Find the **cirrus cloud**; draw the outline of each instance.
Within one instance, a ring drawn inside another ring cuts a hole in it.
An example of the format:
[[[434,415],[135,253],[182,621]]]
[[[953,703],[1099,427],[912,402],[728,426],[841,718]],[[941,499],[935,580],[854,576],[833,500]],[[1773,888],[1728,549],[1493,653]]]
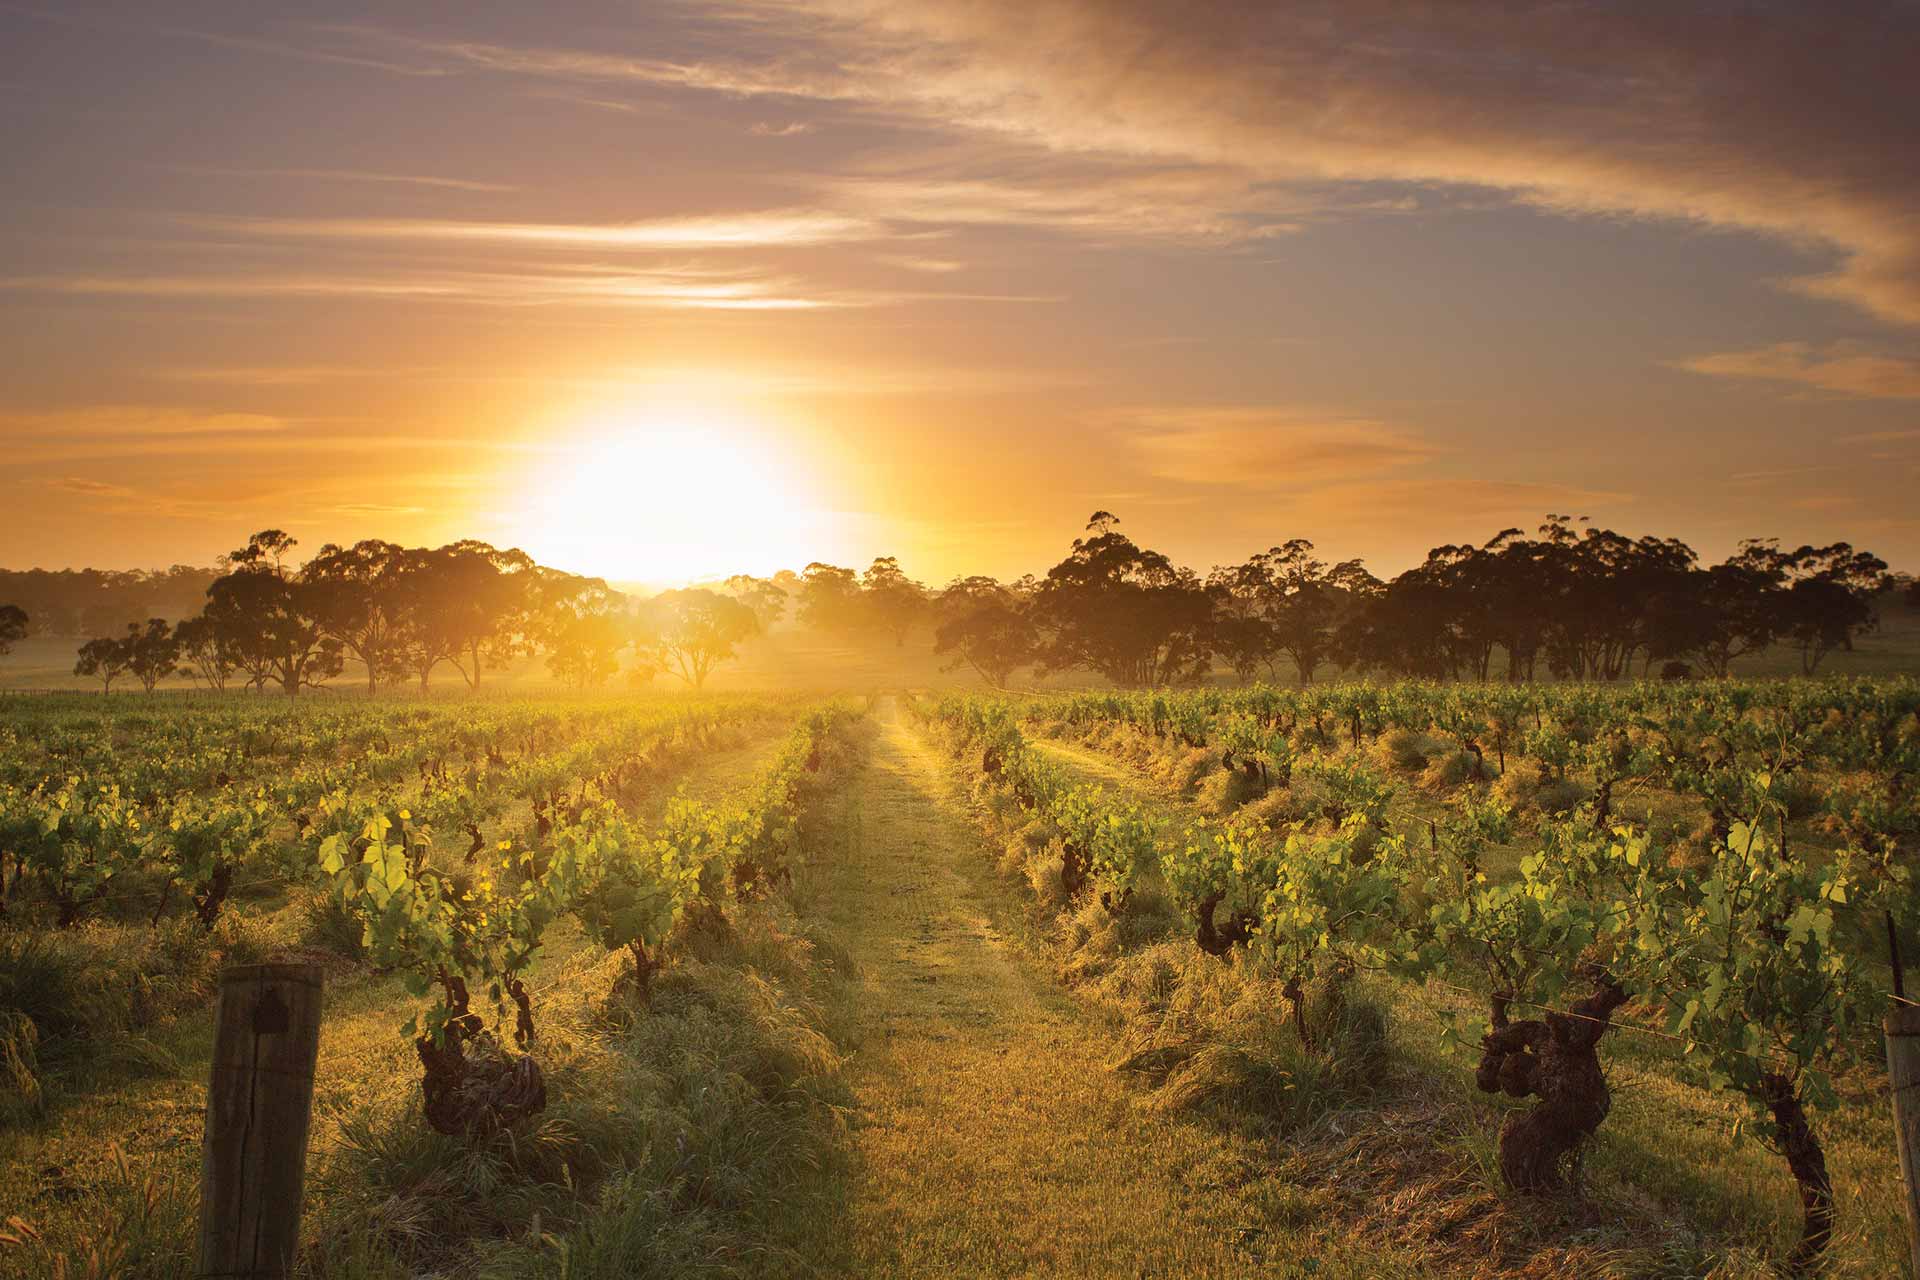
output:
[[[724,55],[667,59],[422,39],[361,28],[335,29],[335,39],[380,46],[415,70],[468,70],[577,81],[624,81],[747,98],[811,99],[891,112],[952,131],[1014,138],[1055,154],[1103,154],[1237,168],[1263,181],[1387,181],[1491,188],[1550,211],[1679,219],[1779,236],[1826,254],[1831,264],[1793,284],[1807,294],[1845,301],[1895,323],[1920,325],[1920,117],[1909,102],[1920,38],[1920,7],[1897,0],[1840,0],[1832,4],[1735,6],[1692,0],[1653,5],[1469,0],[1422,6],[1391,0],[1299,0],[1207,6],[1176,0],[735,0],[717,7],[731,25]]]
[[[1136,409],[1120,415],[1119,421],[1144,468],[1159,479],[1200,486],[1265,489],[1288,489],[1371,476],[1433,459],[1441,450],[1409,431],[1372,419],[1284,407],[1254,406],[1169,406]]]
[[[1845,344],[1817,347],[1808,343],[1788,342],[1752,349],[1709,354],[1682,361],[1676,366],[1687,371],[1716,376],[1793,384],[1849,397],[1884,399],[1920,399],[1920,361],[1873,352]]]

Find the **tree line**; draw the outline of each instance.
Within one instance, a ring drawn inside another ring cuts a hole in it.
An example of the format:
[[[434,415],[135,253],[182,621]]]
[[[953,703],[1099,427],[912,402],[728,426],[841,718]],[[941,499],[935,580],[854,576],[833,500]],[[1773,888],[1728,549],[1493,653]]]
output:
[[[477,690],[485,672],[538,653],[556,678],[581,688],[603,685],[623,668],[639,683],[670,674],[697,688],[746,641],[777,625],[793,606],[798,624],[848,640],[903,646],[917,628],[931,625],[935,652],[1000,688],[1022,671],[1042,677],[1080,669],[1129,688],[1195,683],[1223,666],[1239,678],[1312,681],[1328,669],[1445,679],[1616,679],[1636,675],[1727,675],[1736,659],[1779,645],[1791,649],[1808,675],[1877,624],[1876,600],[1899,582],[1880,558],[1844,543],[1786,549],[1773,540],[1746,540],[1727,560],[1708,566],[1678,538],[1631,537],[1551,514],[1533,535],[1507,528],[1483,544],[1435,547],[1421,564],[1383,581],[1356,559],[1328,564],[1301,538],[1201,574],[1135,542],[1102,510],[1047,574],[1006,582],[976,574],[932,590],[908,576],[894,557],[878,557],[864,571],[818,562],[763,578],[746,575],[639,599],[591,578],[542,566],[525,553],[467,539],[429,550],[376,540],[326,545],[299,567],[291,563],[296,541],[280,530],[261,531],[204,576],[196,612],[129,622],[80,646],[74,673],[112,685],[126,678],[149,690],[171,676],[189,676],[209,688],[274,688],[290,696],[340,676],[350,658],[364,668],[368,690],[411,682],[424,691],[443,667]],[[0,605],[0,654],[42,624],[19,604]],[[71,570],[73,581],[192,584],[196,570],[123,575]],[[1920,583],[1906,582],[1907,602],[1920,608]],[[0,582],[62,575],[6,573]]]
[[[1724,562],[1708,566],[1679,539],[1624,535],[1551,514],[1534,534],[1504,529],[1483,545],[1438,546],[1419,565],[1383,581],[1356,560],[1327,564],[1300,538],[1203,575],[1129,539],[1103,510],[1045,577],[1003,584],[984,578],[959,579],[942,592],[934,647],[998,687],[1024,668],[1045,675],[1075,669],[1094,672],[1123,687],[1161,687],[1197,681],[1222,664],[1244,681],[1260,675],[1309,683],[1325,668],[1441,679],[1532,681],[1542,676],[1607,681],[1635,675],[1727,675],[1734,660],[1780,644],[1793,650],[1807,675],[1877,625],[1876,599],[1898,584],[1883,559],[1844,543],[1786,549],[1773,540],[1747,540]],[[1920,608],[1920,584],[1907,582],[1907,602]]]
[[[290,560],[297,541],[281,530],[266,530],[224,558],[198,612],[175,623],[159,618],[127,623],[123,633],[88,639],[78,651],[74,674],[99,679],[105,691],[126,677],[150,691],[169,676],[188,676],[210,689],[274,689],[291,697],[341,675],[350,657],[364,669],[367,690],[410,682],[425,692],[437,670],[452,668],[469,689],[481,689],[484,675],[524,655],[543,654],[553,675],[581,688],[606,682],[631,650],[630,674],[641,680],[669,672],[696,686],[761,624],[751,608],[734,596],[694,587],[638,602],[597,579],[541,566],[524,552],[466,539],[438,548],[410,548],[379,540],[326,545],[298,568]]]
[[[222,571],[218,568],[177,564],[165,570],[36,569],[22,570],[0,569],[0,599],[27,616],[27,635],[84,637],[105,635],[122,627],[128,620],[155,617],[178,619],[198,611],[209,585]]]

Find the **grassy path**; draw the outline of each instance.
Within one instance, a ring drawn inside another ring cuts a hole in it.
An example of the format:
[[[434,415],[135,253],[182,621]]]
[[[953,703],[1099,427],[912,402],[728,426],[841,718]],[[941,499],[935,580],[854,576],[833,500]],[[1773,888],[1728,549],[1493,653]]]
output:
[[[862,972],[852,1084],[858,1100],[847,1243],[851,1272],[864,1276],[1232,1276],[1275,1272],[1263,1232],[1274,1216],[1255,1181],[1244,1178],[1248,1154],[1218,1132],[1145,1114],[1107,1064],[1114,1032],[1009,943],[994,922],[1018,913],[1011,894],[995,882],[975,829],[948,787],[943,761],[904,721],[896,702],[877,707],[878,733],[871,764],[857,780],[859,824],[827,897],[832,923]]]
[[[1125,787],[1134,790],[1150,789],[1150,783],[1140,771],[1088,747],[1056,739],[1035,736],[1028,739],[1030,746],[1040,753],[1070,767],[1089,779]]]

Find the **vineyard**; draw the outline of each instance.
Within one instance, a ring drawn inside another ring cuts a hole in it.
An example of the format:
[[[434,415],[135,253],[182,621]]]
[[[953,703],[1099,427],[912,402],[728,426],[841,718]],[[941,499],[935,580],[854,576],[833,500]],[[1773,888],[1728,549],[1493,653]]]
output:
[[[335,986],[324,1037],[347,1051],[324,1056],[320,1089],[338,1108],[339,1143],[317,1175],[327,1224],[311,1264],[323,1273],[405,1274],[467,1254],[475,1236],[497,1233],[500,1214],[557,1224],[590,1207],[595,1185],[647,1160],[658,1133],[609,1134],[577,1113],[618,1104],[609,1072],[647,1070],[646,1055],[623,1054],[638,1018],[699,996],[716,1003],[761,1002],[717,1034],[715,1075],[743,1069],[726,1056],[819,1053],[814,1015],[781,1006],[811,980],[796,962],[791,993],[700,977],[730,952],[805,948],[781,929],[781,903],[832,779],[844,769],[854,708],[771,697],[565,703],[377,704],[291,714],[246,703],[108,712],[97,701],[9,706],[0,727],[0,849],[5,917],[0,932],[0,1062],[4,1065],[9,1273],[100,1276],[193,1274],[191,1171],[197,1146],[140,1174],[128,1158],[146,1124],[107,1138],[86,1129],[95,1109],[133,1107],[148,1123],[176,1082],[204,1076],[204,1018],[218,967],[268,956],[321,958]],[[369,1143],[414,1143],[392,1177],[470,1182],[446,1222],[386,1221],[407,1194],[369,1198]],[[800,1081],[793,1096],[761,1105],[796,1128],[828,1112]],[[528,1179],[528,1203],[488,1206],[481,1186]],[[664,1213],[661,1197],[688,1169],[663,1169],[641,1207]],[[120,1181],[110,1221],[85,1186]],[[556,1197],[555,1174],[589,1183]],[[729,1123],[767,1125],[739,1104]],[[669,1068],[654,1091],[688,1085]]]
[[[1261,1120],[1283,1132],[1388,1084],[1392,1040],[1431,1023],[1476,1091],[1507,1100],[1491,1158],[1507,1192],[1559,1194],[1575,1186],[1612,1110],[1679,1087],[1724,1133],[1773,1150],[1804,1211],[1797,1238],[1778,1263],[1799,1274],[1820,1268],[1840,1238],[1861,1274],[1890,1274],[1900,1230],[1890,1138],[1839,1190],[1822,1127],[1854,1138],[1887,1116],[1879,1016],[1888,1007],[1895,922],[1913,921],[1912,851],[1920,830],[1920,688],[1910,682],[1525,689],[1427,685],[924,701],[917,711],[958,757],[1010,870],[1064,921],[1065,973],[1128,1009],[1134,1037],[1122,1066],[1175,1102],[1277,1100]],[[1194,954],[1208,957],[1289,1023],[1295,1057],[1261,1062]]]
[[[1896,982],[1891,946],[1919,955],[1911,864],[1920,836],[1920,684],[1840,680],[1537,686],[1420,684],[816,700],[747,696],[320,702],[15,699],[0,715],[0,1270],[28,1276],[191,1276],[212,994],[222,967],[272,958],[318,962],[328,975],[299,1271],[330,1276],[1049,1274],[1597,1275],[1900,1274],[1906,1248],[1880,1023]]]

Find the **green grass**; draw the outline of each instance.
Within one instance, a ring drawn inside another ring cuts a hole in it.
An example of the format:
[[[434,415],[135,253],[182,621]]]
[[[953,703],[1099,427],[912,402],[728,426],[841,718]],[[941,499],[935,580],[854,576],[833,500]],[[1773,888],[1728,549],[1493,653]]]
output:
[[[1109,1013],[1061,986],[1018,892],[1000,878],[940,755],[905,724],[892,701],[884,704],[872,765],[856,783],[857,839],[829,871],[823,904],[829,929],[842,939],[861,972],[850,1079],[859,1106],[852,1135],[854,1155],[845,1256],[822,1255],[821,1273],[867,1276],[1240,1276],[1256,1274],[1374,1276],[1419,1275],[1419,1253],[1371,1242],[1360,1248],[1329,1247],[1307,1225],[1289,1226],[1298,1197],[1261,1139],[1151,1108],[1125,1074],[1115,1070],[1123,1029]]]

